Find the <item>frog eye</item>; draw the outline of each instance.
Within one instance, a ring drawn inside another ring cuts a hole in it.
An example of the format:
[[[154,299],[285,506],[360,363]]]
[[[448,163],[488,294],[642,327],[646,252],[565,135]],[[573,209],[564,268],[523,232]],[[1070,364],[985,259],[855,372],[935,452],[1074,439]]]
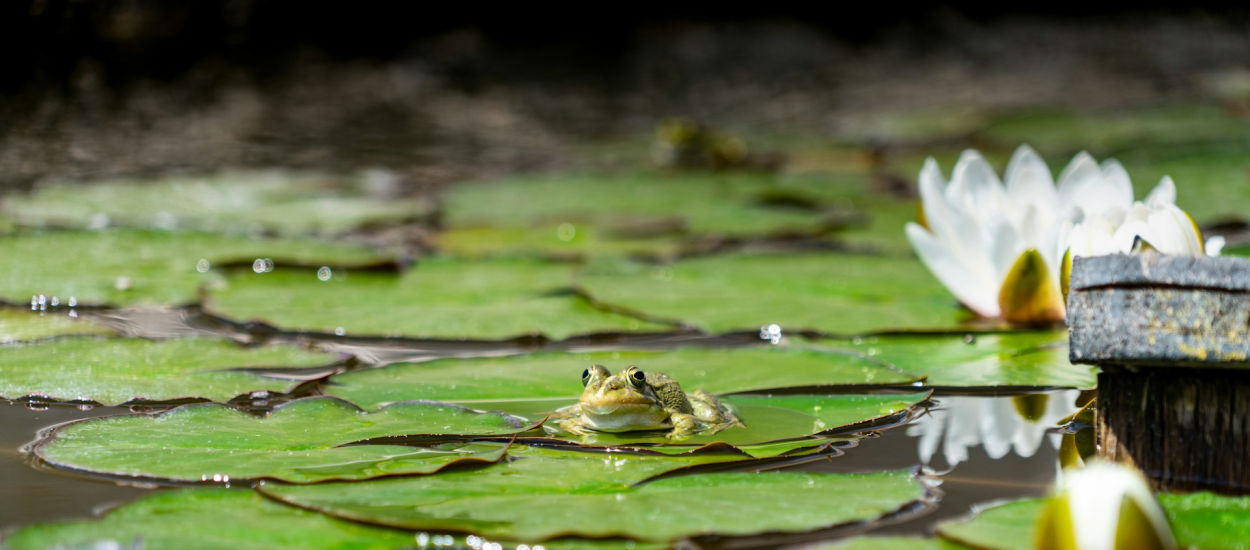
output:
[[[582,382],[584,386],[588,384],[590,377],[590,369],[585,369],[582,374]]]
[[[632,383],[637,386],[641,386],[645,381],[645,374],[641,370],[634,368],[629,376]]]

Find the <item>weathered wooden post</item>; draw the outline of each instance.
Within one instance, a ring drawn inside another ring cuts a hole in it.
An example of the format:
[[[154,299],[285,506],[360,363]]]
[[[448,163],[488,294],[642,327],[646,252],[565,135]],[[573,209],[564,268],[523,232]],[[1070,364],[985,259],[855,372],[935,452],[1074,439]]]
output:
[[[1250,260],[1231,257],[1188,257],[1143,254],[1076,258],[1071,273],[1067,310],[1071,361],[1099,365],[1096,430],[1101,458],[1135,465],[1161,490],[1210,490],[1228,493],[1250,493]]]

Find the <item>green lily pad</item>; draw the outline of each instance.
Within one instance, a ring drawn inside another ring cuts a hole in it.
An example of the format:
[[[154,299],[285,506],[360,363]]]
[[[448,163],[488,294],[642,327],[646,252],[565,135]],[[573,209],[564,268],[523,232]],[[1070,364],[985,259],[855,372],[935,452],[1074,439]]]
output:
[[[135,339],[64,338],[48,342],[6,346],[0,356],[0,397],[12,399],[28,396],[57,401],[84,401],[112,405],[135,401],[169,401],[186,398],[200,398],[221,402],[251,391],[289,392],[298,381],[269,378],[234,369],[249,367],[264,367],[273,369],[323,366],[335,362],[334,356],[290,346],[267,346],[247,348],[225,341],[206,339],[186,339],[162,341]]]
[[[243,236],[227,236],[204,233],[128,230],[91,232],[58,231],[0,236],[0,299],[27,304],[34,295],[56,296],[64,304],[72,299],[80,305],[175,305],[197,301],[197,288],[220,281],[220,275],[212,266],[235,262],[250,264],[257,258],[270,258],[276,262],[335,267],[378,263],[383,259],[361,247],[312,241],[258,240]]]
[[[4,540],[5,547],[15,550],[57,548],[127,548],[140,545],[145,548],[271,550],[275,548],[349,548],[361,550],[410,548],[414,543],[413,534],[340,520],[274,502],[248,490],[207,488],[176,491],[159,492],[112,510],[101,519],[59,522],[25,527],[13,533]]]
[[[446,253],[461,257],[482,258],[498,255],[502,253],[535,255],[561,259],[578,259],[594,254],[611,254],[652,259],[666,259],[675,257],[688,245],[678,236],[666,235],[649,238],[637,238],[615,237],[594,226],[566,224],[554,227],[499,228],[487,226],[462,227],[445,230],[437,236],[438,248]]]
[[[636,234],[640,230],[658,225],[697,235],[743,236],[798,231],[818,231],[825,226],[825,214],[808,209],[778,208],[759,203],[756,197],[779,181],[777,176],[762,173],[658,172],[623,175],[591,176],[538,176],[455,186],[445,196],[446,220],[448,227],[492,226],[497,227],[557,227],[563,223],[578,225],[589,224],[604,230]]]
[[[524,431],[528,428],[520,419],[499,413],[483,413],[448,404],[428,402],[397,403],[369,414],[337,398],[315,397],[287,402],[261,418],[222,404],[193,404],[152,415],[127,415],[89,419],[59,426],[34,446],[34,454],[55,467],[101,474],[167,481],[242,481],[262,478],[304,483],[328,480],[356,480],[391,475],[433,473],[449,465],[468,462],[495,462],[504,456],[506,444],[446,444],[416,448],[379,445],[341,446],[356,440],[404,434],[499,435]]]
[[[744,423],[746,427],[731,427],[714,434],[697,434],[676,441],[666,438],[663,432],[591,433],[584,436],[578,436],[559,431],[554,437],[573,442],[583,442],[609,446],[625,446],[639,444],[663,444],[702,445],[718,442],[736,446],[751,455],[759,457],[768,456],[770,452],[790,450],[763,448],[746,450],[751,446],[765,442],[807,437],[815,434],[846,432],[850,426],[870,427],[875,422],[899,415],[929,397],[929,392],[902,394],[828,395],[764,395],[748,394],[724,396],[723,400]]]
[[[524,416],[543,411],[550,411],[575,401],[583,390],[579,374],[592,363],[606,364],[613,372],[633,363],[643,369],[664,372],[678,381],[687,392],[701,389],[716,394],[787,388],[808,388],[859,385],[886,385],[909,384],[918,378],[858,353],[839,353],[818,349],[761,345],[737,348],[682,348],[666,351],[636,351],[573,353],[539,353],[508,357],[440,360],[416,364],[398,364],[334,375],[325,389],[327,394],[337,396],[369,409],[391,402],[419,399],[453,402],[477,408],[489,407]]]
[[[18,308],[0,308],[0,344],[8,344],[19,341],[33,340],[70,335],[106,335],[112,332],[106,327],[71,315],[65,310],[40,311]]]
[[[999,114],[981,133],[982,138],[1000,142],[1010,149],[1021,143],[1028,143],[1042,151],[1070,154],[1083,149],[1095,152],[1117,152],[1129,148],[1154,145],[1173,145],[1224,139],[1235,140],[1250,136],[1250,123],[1231,115],[1225,110],[1212,105],[1189,105],[1180,104],[1137,108],[1117,112],[1033,111]]]
[[[1187,494],[1158,494],[1159,501],[1171,524],[1179,546],[1183,548],[1222,549],[1243,549],[1250,538],[1250,497],[1232,497],[1199,492]],[[1046,499],[1024,499],[1009,502],[983,510],[974,517],[965,520],[940,524],[939,535],[950,540],[979,548],[1010,549],[1032,549],[1035,538],[1035,526]]]
[[[600,263],[579,274],[576,280],[598,301],[663,319],[680,320],[709,331],[752,329],[775,322],[788,331],[807,329],[844,334],[856,334],[895,329],[927,329],[955,327],[968,315],[922,264],[913,258],[904,258],[826,253],[781,254],[777,253],[703,257],[681,261],[667,266],[647,266],[619,263]]]
[[[849,344],[848,349],[907,371],[927,375],[925,386],[932,387],[966,389],[991,387],[1092,388],[1096,385],[1096,369],[1090,366],[1073,364],[1069,361],[1066,330],[974,334],[898,335],[866,337]]]
[[[397,478],[358,483],[295,485],[262,483],[259,490],[282,501],[337,516],[383,525],[414,529],[439,528],[478,533],[490,537],[537,541],[564,535],[619,536],[652,541],[664,541],[705,534],[748,534],[765,532],[804,531],[850,522],[871,521],[925,496],[925,488],[906,471],[865,474],[830,474],[787,472],[693,474],[663,478],[639,485],[633,484],[683,463],[699,459],[699,455],[663,456],[611,455],[594,461],[577,452],[530,448],[513,451],[514,460],[471,472],[458,471],[418,478]],[[749,503],[752,514],[741,513]]]
[[[837,542],[808,547],[812,550],[960,550],[968,547],[938,538],[930,538],[895,536],[861,536]]]
[[[585,300],[566,291],[571,285],[571,267],[564,264],[520,259],[467,262],[444,259],[423,260],[401,277],[359,272],[321,282],[314,274],[289,269],[267,273],[235,273],[221,288],[211,292],[207,302],[212,310],[237,319],[260,319],[286,328],[332,332],[342,328],[348,334],[490,339],[540,333],[552,338],[561,338],[576,334],[613,331],[661,330],[669,327],[595,309]]]
[[[89,184],[52,184],[39,187],[31,194],[5,196],[4,212],[14,217],[20,225],[74,228],[98,227],[104,223],[115,226],[170,229],[175,228],[232,233],[335,236],[364,226],[401,222],[427,216],[432,210],[431,202],[423,199],[397,198],[371,194],[365,188],[364,176],[346,180],[325,176],[270,171],[266,172],[229,172],[203,177],[154,180],[125,180],[93,182]]]

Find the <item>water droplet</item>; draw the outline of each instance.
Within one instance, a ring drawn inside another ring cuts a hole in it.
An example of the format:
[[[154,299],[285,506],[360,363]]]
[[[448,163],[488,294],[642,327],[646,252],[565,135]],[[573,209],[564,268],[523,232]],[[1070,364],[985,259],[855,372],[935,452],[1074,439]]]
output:
[[[77,300],[75,296],[71,296],[68,300],[67,305],[70,307],[76,307],[78,304]]]
[[[114,286],[116,290],[121,291],[128,291],[131,287],[131,281],[130,277],[126,276],[119,276],[115,281]]]
[[[484,539],[475,535],[470,535],[466,537],[466,545],[475,550],[479,550],[483,547]]]
[[[253,271],[258,274],[272,272],[274,268],[274,263],[272,259],[268,258],[257,258],[253,263]]]
[[[60,305],[60,301],[59,297],[54,295],[50,298],[49,305],[52,307],[57,307]]]
[[[269,391],[265,390],[259,390],[251,392],[250,396],[253,399],[269,399],[270,395]]]
[[[100,230],[109,226],[110,222],[109,216],[104,213],[97,213],[89,218],[87,225],[87,229],[92,230]]]
[[[38,308],[38,296],[34,295],[32,295],[31,302],[31,310],[35,312]]]
[[[971,334],[965,334],[962,341],[966,344],[976,344],[976,339],[975,335]]]
[[[495,542],[489,542],[483,545],[483,550],[503,550],[502,544]]]
[[[204,258],[202,258],[197,261],[196,266],[196,271],[200,273],[204,273],[208,272],[211,268],[211,264],[209,260]]]
[[[570,242],[576,237],[576,229],[573,224],[566,222],[560,224],[557,228],[556,233],[559,240],[563,242]]]
[[[782,328],[777,324],[769,324],[760,328],[759,339],[768,341],[774,345],[779,344],[782,338]]]
[[[153,224],[156,228],[166,230],[174,230],[177,226],[177,217],[171,213],[166,211],[161,211],[155,215]]]
[[[343,336],[345,335],[345,331],[344,327],[336,327],[333,333],[337,336]]]
[[[423,548],[428,546],[430,542],[430,534],[422,532],[416,534],[415,539],[416,542],[419,547]]]
[[[330,280],[333,276],[331,268],[327,266],[321,266],[317,272],[317,277],[320,281],[324,282]]]

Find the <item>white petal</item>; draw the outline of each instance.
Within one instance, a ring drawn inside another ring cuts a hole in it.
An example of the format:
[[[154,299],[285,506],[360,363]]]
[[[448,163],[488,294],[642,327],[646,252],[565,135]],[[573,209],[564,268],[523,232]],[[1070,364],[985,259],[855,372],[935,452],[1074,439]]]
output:
[[[1176,189],[1173,180],[1168,176],[1163,176],[1154,189],[1150,192],[1145,200],[1146,205],[1152,208],[1160,208],[1167,204],[1175,204],[1176,198]]]
[[[994,270],[994,279],[999,287],[1015,262],[1023,251],[1026,248],[1014,226],[1003,218],[999,218],[991,228],[991,260]]]
[[[1162,253],[1166,254],[1196,256],[1203,254],[1201,239],[1194,227],[1193,223],[1187,214],[1176,206],[1166,203],[1162,208],[1154,209],[1149,209],[1146,227],[1138,234]]]
[[[1058,207],[1058,197],[1052,176],[1047,165],[1033,149],[1025,144],[1017,148],[1008,164],[1004,177],[1007,193],[1010,199],[1016,206],[1033,205],[1041,212],[1043,218],[1049,218],[1053,216]]]
[[[977,214],[1000,212],[1009,207],[1006,192],[993,169],[977,151],[969,149],[963,152],[952,173],[951,182],[946,191],[948,201],[963,208],[965,212]]]
[[[985,270],[972,270],[957,259],[956,255],[918,224],[908,223],[905,228],[906,235],[921,260],[959,301],[982,316],[997,317],[999,313],[997,298],[998,288],[996,282],[992,280],[993,274]]]
[[[1208,256],[1219,256],[1226,243],[1225,238],[1221,235],[1214,235],[1206,240],[1204,245],[1205,251]]]
[[[1132,189],[1127,174],[1119,163],[1112,160],[1099,167],[1088,153],[1082,152],[1077,155],[1061,174],[1059,186],[1060,201],[1063,206],[1077,205],[1086,216],[1101,215],[1112,208],[1127,208],[1132,202]]]

